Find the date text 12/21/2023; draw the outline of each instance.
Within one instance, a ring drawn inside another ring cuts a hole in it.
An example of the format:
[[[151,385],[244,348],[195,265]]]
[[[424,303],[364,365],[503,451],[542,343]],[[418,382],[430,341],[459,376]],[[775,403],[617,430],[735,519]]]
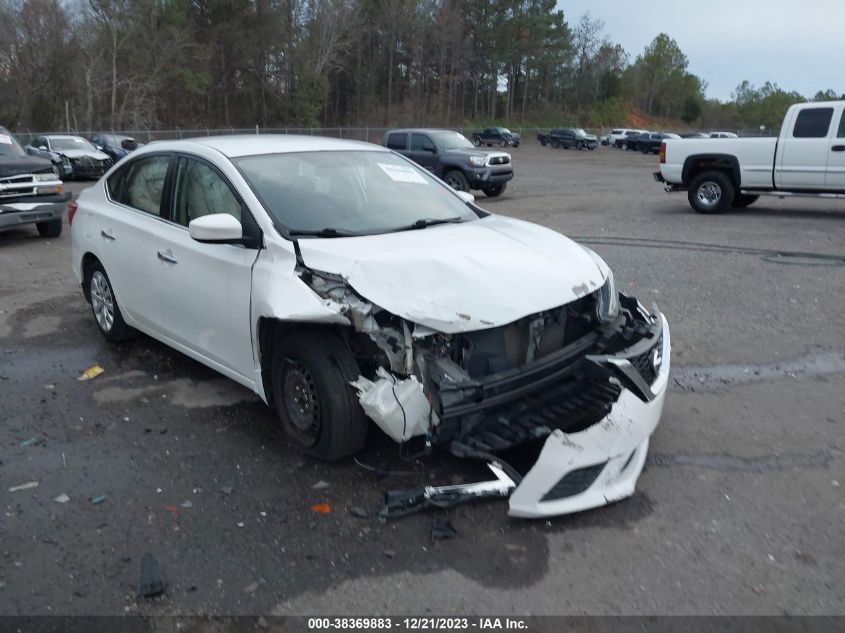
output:
[[[510,617],[444,617],[426,616],[424,617],[404,617],[400,618],[384,617],[328,617],[309,618],[307,624],[309,631],[324,630],[343,630],[376,631],[392,630],[397,631],[446,631],[469,630],[487,631],[506,630],[529,631],[526,619]]]

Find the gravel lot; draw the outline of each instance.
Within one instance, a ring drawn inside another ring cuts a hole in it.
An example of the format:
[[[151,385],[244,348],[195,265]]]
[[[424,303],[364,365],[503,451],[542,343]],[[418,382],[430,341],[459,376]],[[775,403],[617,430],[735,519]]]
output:
[[[674,382],[636,496],[613,506],[546,522],[507,519],[505,502],[483,503],[446,512],[459,533],[455,540],[431,542],[432,512],[385,524],[349,515],[351,505],[377,511],[383,491],[474,477],[474,467],[439,454],[414,462],[401,461],[389,440],[373,436],[360,461],[396,472],[381,478],[351,461],[329,465],[303,458],[288,447],[272,414],[251,393],[146,337],[118,347],[105,343],[71,274],[69,231],[56,240],[41,240],[33,228],[0,234],[0,528],[0,614],[516,613],[523,614],[845,614],[845,441],[845,266],[807,258],[769,257],[755,249],[845,255],[845,203],[832,201],[763,199],[749,209],[712,217],[693,214],[683,194],[667,195],[651,177],[658,159],[601,148],[594,152],[554,150],[532,144],[512,150],[518,175],[502,198],[479,200],[490,211],[531,220],[582,239],[609,261],[622,288],[665,312],[672,328]],[[164,597],[136,600],[141,556],[153,553],[169,584]],[[95,380],[79,383],[77,376],[96,361],[107,371]],[[326,501],[332,513],[316,515],[309,506]],[[39,487],[10,493],[10,487],[35,480]],[[53,499],[64,492],[71,499],[62,505]]]

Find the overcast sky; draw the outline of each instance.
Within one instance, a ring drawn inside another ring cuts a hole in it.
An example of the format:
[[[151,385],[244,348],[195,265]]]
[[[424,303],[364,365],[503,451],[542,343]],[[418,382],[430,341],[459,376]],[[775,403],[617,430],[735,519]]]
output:
[[[709,82],[708,97],[728,100],[736,86],[746,78],[758,87],[769,80],[788,91],[794,89],[810,99],[818,90],[831,88],[839,94],[845,93],[845,31],[845,0],[557,0],[568,22],[573,26],[585,11],[605,22],[607,37],[624,47],[633,60],[658,33],[665,32],[676,41],[689,60],[689,70]]]

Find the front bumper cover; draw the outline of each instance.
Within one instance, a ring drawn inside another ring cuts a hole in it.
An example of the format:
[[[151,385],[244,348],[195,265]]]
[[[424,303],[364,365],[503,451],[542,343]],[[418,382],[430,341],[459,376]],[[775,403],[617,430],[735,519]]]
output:
[[[27,199],[19,198],[12,202],[0,202],[0,230],[18,226],[43,222],[62,218],[71,195],[68,191],[64,193]]]
[[[586,429],[575,433],[554,430],[546,440],[538,459],[509,497],[509,514],[516,517],[539,518],[581,511],[612,503],[632,495],[646,459],[650,436],[658,425],[661,416],[669,378],[671,345],[668,323],[663,315],[658,313],[661,335],[659,343],[660,365],[655,379],[646,393],[637,394],[637,386],[627,382],[632,357],[639,350],[628,350],[626,354],[604,357],[591,357],[604,371],[613,372],[623,387],[618,399],[604,418]]]

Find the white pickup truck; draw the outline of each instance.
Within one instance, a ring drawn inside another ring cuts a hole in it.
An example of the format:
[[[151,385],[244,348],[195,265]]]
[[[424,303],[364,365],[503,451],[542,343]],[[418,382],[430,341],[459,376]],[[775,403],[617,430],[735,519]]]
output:
[[[719,213],[730,207],[745,207],[755,202],[760,195],[793,196],[811,196],[845,198],[845,101],[800,103],[788,109],[778,138],[688,139],[667,140],[660,147],[660,171],[653,174],[656,180],[666,185],[666,192],[687,190],[690,204],[695,211],[702,213]]]

